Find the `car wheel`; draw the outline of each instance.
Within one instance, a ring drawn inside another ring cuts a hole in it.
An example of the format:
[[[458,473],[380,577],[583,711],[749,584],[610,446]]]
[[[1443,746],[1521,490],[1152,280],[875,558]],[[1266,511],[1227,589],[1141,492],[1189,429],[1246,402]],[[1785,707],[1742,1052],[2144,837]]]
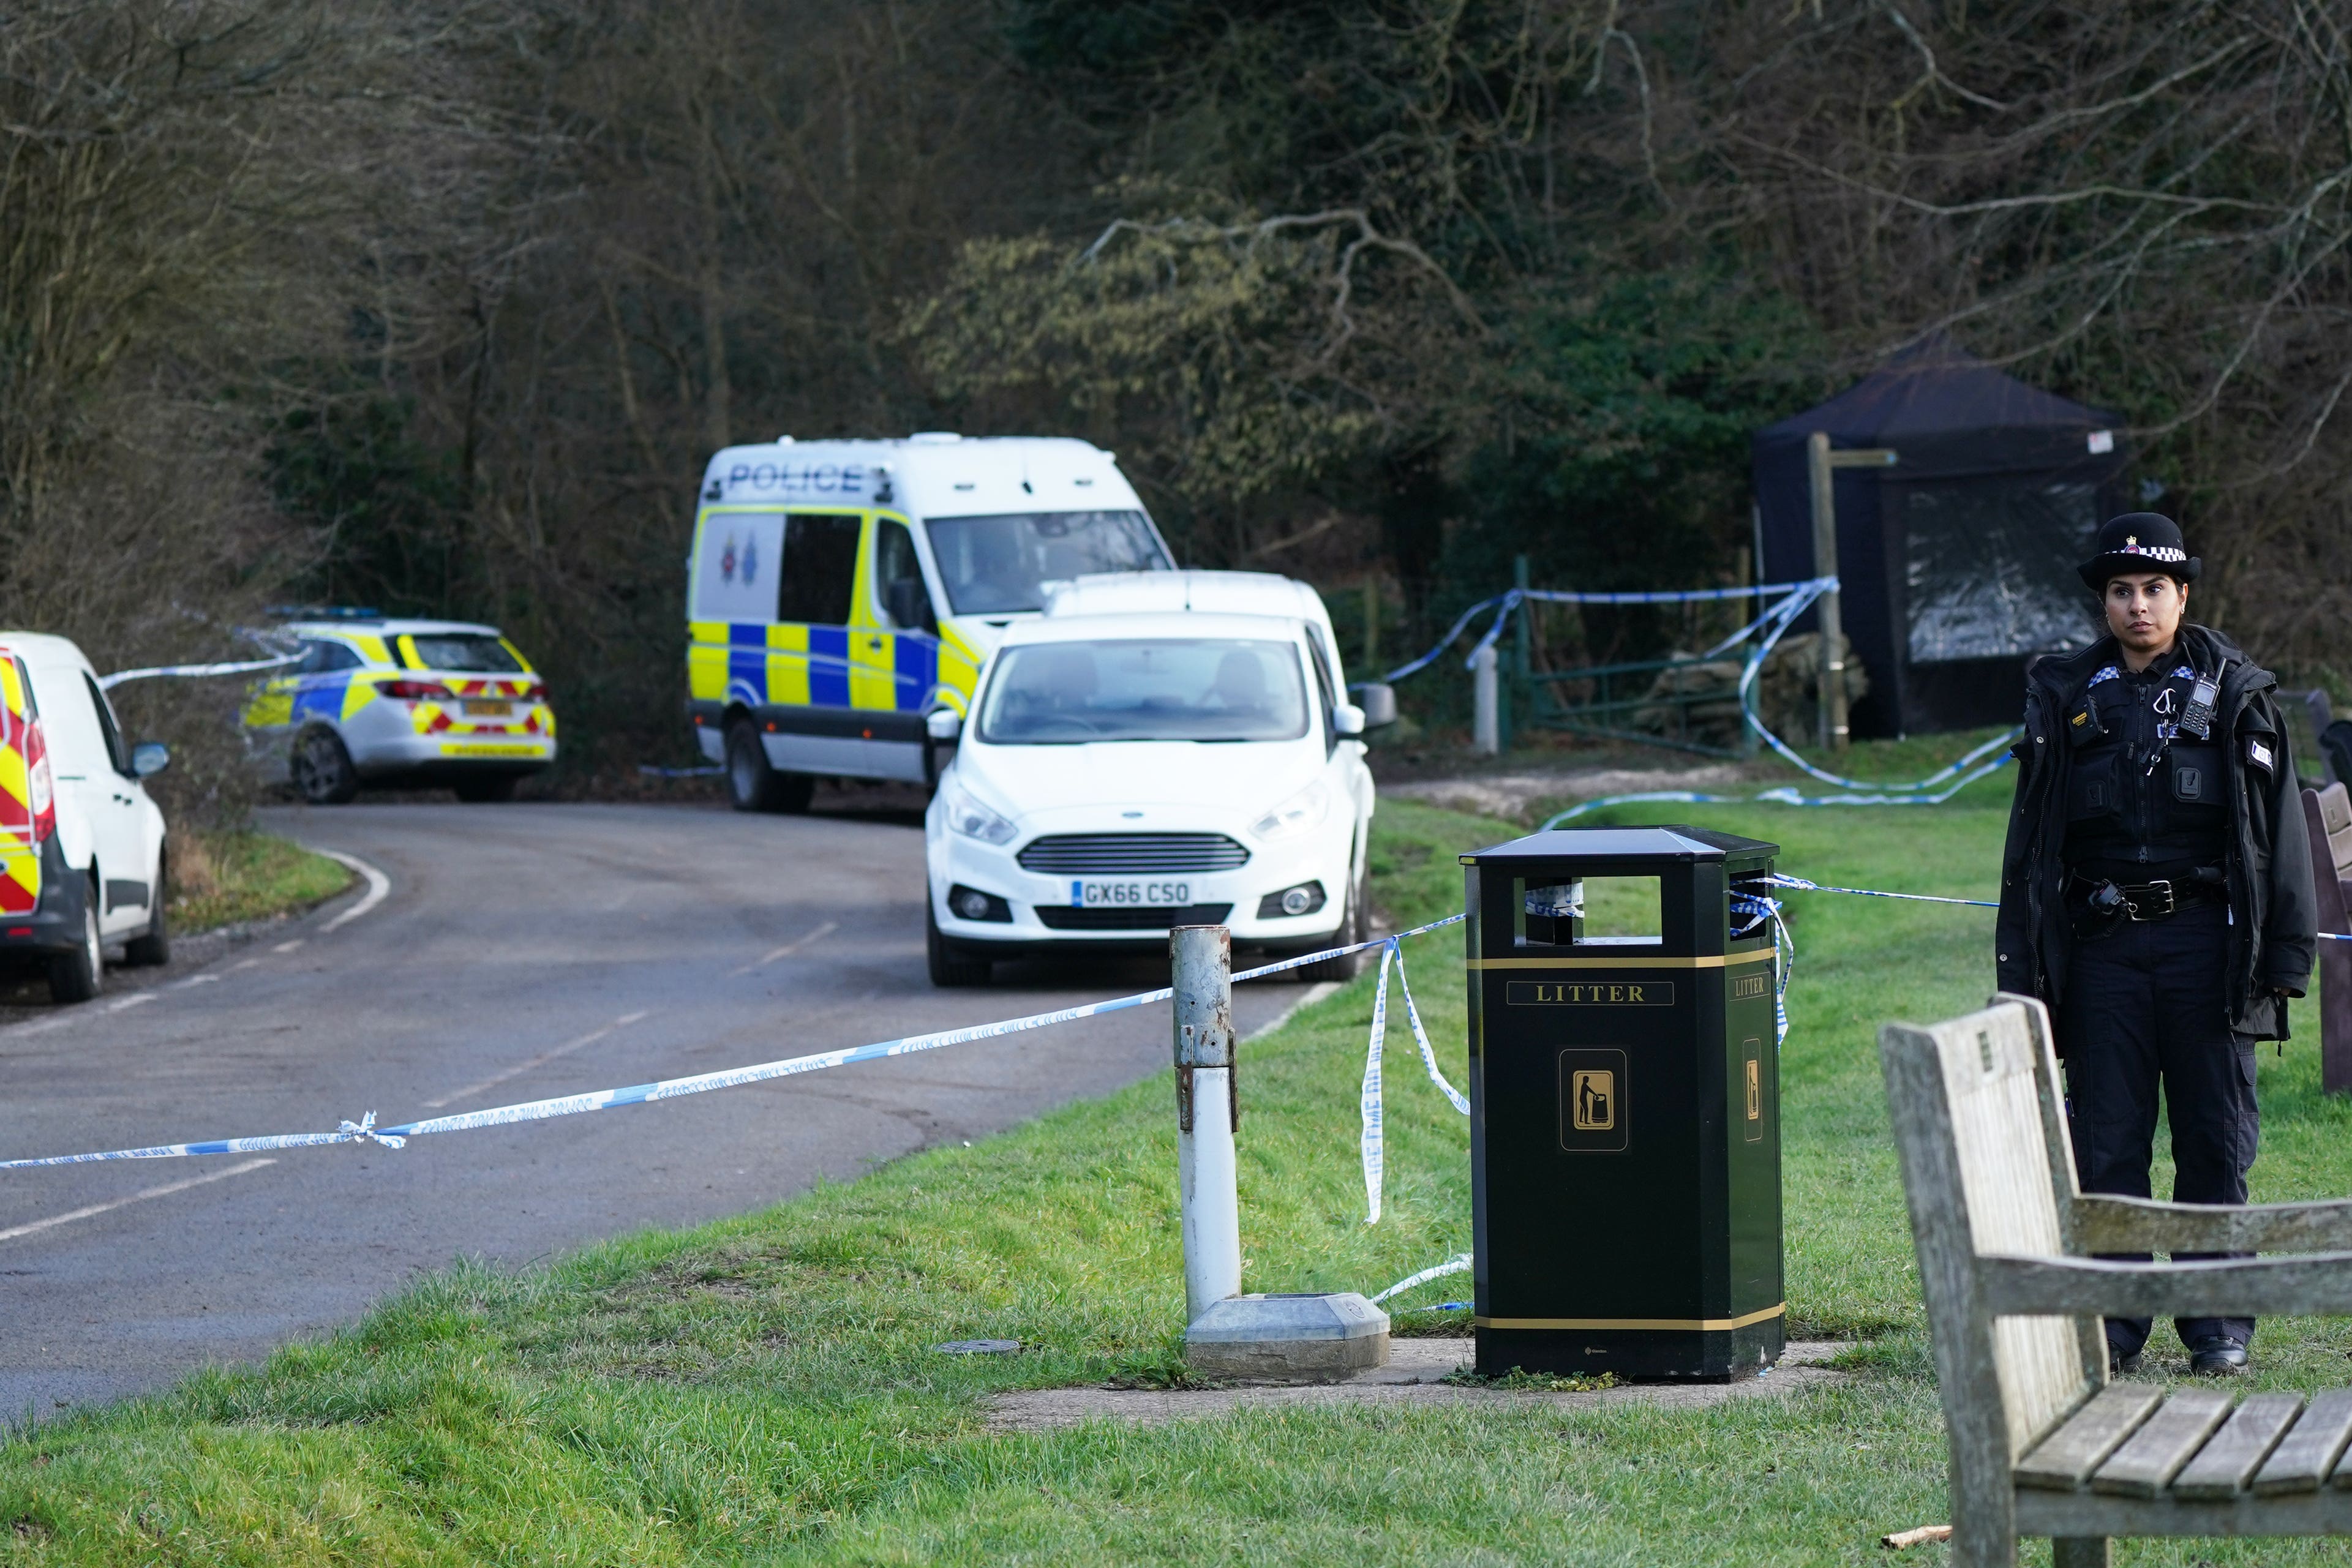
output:
[[[1360,871],[1354,878],[1348,892],[1346,910],[1332,939],[1335,946],[1353,945],[1370,939],[1367,877]],[[1310,982],[1343,982],[1353,978],[1362,970],[1369,953],[1358,950],[1300,967],[1300,977]]]
[[[739,811],[805,813],[813,796],[814,779],[809,776],[779,771],[771,766],[758,733],[749,721],[739,721],[727,731],[726,772],[730,805]]]
[[[151,888],[151,917],[146,930],[125,944],[125,957],[127,965],[143,967],[163,967],[170,961],[171,950],[166,907],[167,898],[164,858],[159,855],[156,879]]]
[[[464,779],[452,786],[458,801],[471,803],[495,803],[513,800],[519,780],[511,774]]]
[[[936,988],[964,988],[984,986],[991,982],[992,960],[970,956],[968,951],[951,943],[939,929],[928,886],[925,897],[927,955],[929,977]]]
[[[93,885],[85,900],[82,939],[73,951],[50,956],[46,961],[47,979],[52,1000],[59,1005],[87,1002],[100,994],[103,977],[103,957],[98,910],[98,889]]]
[[[359,791],[359,779],[345,745],[332,730],[318,727],[305,731],[295,742],[292,762],[294,783],[302,799],[314,805],[343,804],[355,799]]]

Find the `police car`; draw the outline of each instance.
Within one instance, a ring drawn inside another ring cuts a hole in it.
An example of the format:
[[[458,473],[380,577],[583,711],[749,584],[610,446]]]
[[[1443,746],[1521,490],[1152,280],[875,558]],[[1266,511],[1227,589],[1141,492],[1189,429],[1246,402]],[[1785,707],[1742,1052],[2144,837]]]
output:
[[[510,800],[520,779],[551,766],[557,756],[556,721],[543,680],[495,627],[470,622],[383,618],[368,612],[352,612],[286,623],[281,631],[300,643],[302,660],[254,689],[242,719],[256,759],[273,772],[283,768],[303,800],[320,805],[350,802],[366,784],[452,788],[463,801]]]
[[[1375,796],[1361,735],[1395,716],[1393,694],[1382,685],[1363,687],[1364,706],[1349,702],[1326,611],[1311,588],[1267,574],[1191,572],[1085,578],[1050,592],[1043,616],[1005,629],[965,716],[940,710],[930,733],[956,746],[926,818],[928,955],[934,984],[984,984],[997,959],[1060,953],[1164,949],[1173,925],[1225,925],[1238,950],[1292,954],[1367,939],[1366,851]],[[1344,978],[1357,970],[1359,956],[1302,969],[1302,978]]]
[[[901,440],[777,442],[722,449],[707,465],[688,564],[688,716],[704,757],[725,765],[731,803],[740,810],[804,810],[815,776],[933,781],[925,716],[937,709],[965,713],[981,664],[1012,625],[1041,614],[1048,583],[1092,573],[1170,571],[1173,563],[1165,544],[1110,455],[1077,439],[966,439],[950,433],[920,433]]]
[[[88,1000],[101,989],[104,946],[120,941],[131,965],[163,964],[171,953],[165,907],[165,821],[142,782],[168,765],[169,752],[159,743],[129,744],[91,665],[73,643],[57,636],[0,631],[0,950],[33,955],[41,959],[53,999],[62,1003]]]

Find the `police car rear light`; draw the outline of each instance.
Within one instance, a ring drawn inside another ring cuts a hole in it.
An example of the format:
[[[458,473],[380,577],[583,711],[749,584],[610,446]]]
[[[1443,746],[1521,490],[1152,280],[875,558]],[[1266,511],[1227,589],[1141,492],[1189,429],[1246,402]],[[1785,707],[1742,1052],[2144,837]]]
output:
[[[11,937],[30,936],[33,933],[33,926],[15,926],[6,928],[6,935]]]
[[[375,688],[378,695],[406,701],[455,701],[455,694],[440,683],[399,679],[379,682]]]
[[[40,721],[35,720],[26,724],[22,749],[26,768],[28,801],[34,841],[40,844],[54,835],[57,824],[53,775],[46,749],[45,735]]]

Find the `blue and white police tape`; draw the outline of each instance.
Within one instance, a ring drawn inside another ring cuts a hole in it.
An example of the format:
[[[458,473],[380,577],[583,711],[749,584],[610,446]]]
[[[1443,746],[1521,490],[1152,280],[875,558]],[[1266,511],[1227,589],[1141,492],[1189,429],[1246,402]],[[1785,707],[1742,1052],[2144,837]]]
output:
[[[260,660],[139,668],[114,673],[100,678],[99,685],[107,691],[131,681],[161,677],[205,677],[252,673],[285,667],[307,658],[306,651],[298,651]]]
[[[1473,1254],[1465,1252],[1439,1264],[1421,1270],[1400,1281],[1370,1298],[1371,1304],[1377,1305],[1404,1291],[1433,1280],[1469,1270],[1475,1266]],[[1437,1307],[1420,1310],[1444,1310],[1459,1307],[1463,1303],[1444,1303]]]
[[[1731,912],[1749,915],[1748,923],[1730,933],[1735,936],[1748,936],[1767,918],[1771,922],[1774,938],[1776,1049],[1784,1045],[1790,1024],[1785,1001],[1786,992],[1793,969],[1795,946],[1783,923],[1780,901],[1766,896],[1736,892],[1728,897]]]
[[[1653,604],[1717,601],[1811,591],[1803,601],[1809,604],[1820,592],[1837,584],[1835,577],[1801,581],[1722,589],[1612,592],[1512,589],[1480,601],[1463,612],[1446,632],[1426,653],[1378,677],[1384,683],[1402,681],[1435,662],[1480,613],[1492,609],[1495,612],[1492,623],[1474,645],[1468,659],[1474,663],[1478,653],[1497,640],[1510,612],[1524,601],[1615,605]],[[1754,622],[1710,652],[1719,653],[1738,644],[1753,628]]]
[[[1159,1002],[1172,997],[1172,988],[1163,988],[1025,1017],[655,1082],[539,1100],[378,1128],[372,1111],[359,1123],[342,1122],[335,1132],[230,1138],[65,1155],[0,1161],[0,1170],[119,1160],[179,1157],[368,1141],[398,1150],[409,1138],[566,1116],[748,1085],[812,1071],[1000,1037]],[[1382,946],[1464,921],[1456,915],[1389,936],[1286,959],[1234,974],[1234,982],[1259,978],[1349,953]]]
[[[1429,1077],[1461,1114],[1470,1114],[1470,1103],[1444,1077],[1411,994],[1398,938],[1388,938],[1383,946],[1360,1100],[1360,1150],[1368,1203],[1366,1224],[1377,1223],[1381,1214],[1384,1171],[1384,1094],[1382,1057],[1387,1019],[1389,971],[1393,961],[1409,1023]]]
[[[1798,891],[1818,892],[1997,909],[2000,905],[1995,902],[1899,893],[1821,884],[1805,879],[1776,873],[1767,878],[1772,885]]]
[[[1510,613],[1522,603],[1629,604],[1711,601],[1752,597],[1784,596],[1759,617],[1697,656],[1710,660],[1752,640],[1737,688],[1743,723],[1780,757],[1807,775],[1847,792],[1841,795],[1808,798],[1784,787],[1748,798],[1679,791],[1607,796],[1568,810],[1545,821],[1546,829],[1602,807],[1637,802],[1740,803],[1765,801],[1803,806],[1939,804],[2009,763],[2006,754],[2022,729],[2011,729],[1920,780],[1896,782],[1857,780],[1811,764],[1768,727],[1754,707],[1754,686],[1764,661],[1800,615],[1839,582],[1834,576],[1748,588],[1638,592],[1591,592],[1515,588],[1480,601],[1463,613],[1433,649],[1381,677],[1390,682],[1404,679],[1435,661],[1478,613],[1493,609],[1493,619],[1473,647],[1470,661],[1498,639]],[[1984,764],[1996,750],[2005,755]]]

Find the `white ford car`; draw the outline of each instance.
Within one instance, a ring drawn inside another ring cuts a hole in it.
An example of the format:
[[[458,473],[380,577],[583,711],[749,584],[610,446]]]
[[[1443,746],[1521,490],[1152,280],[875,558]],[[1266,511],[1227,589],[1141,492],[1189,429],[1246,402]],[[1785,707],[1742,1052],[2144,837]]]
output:
[[[1251,581],[1200,582],[1240,574],[1157,573],[1150,592],[1170,609],[1134,608],[1106,579],[1092,579],[1107,613],[1065,613],[1086,603],[1051,605],[1045,619],[1013,624],[982,674],[968,719],[943,709],[929,718],[932,739],[957,743],[927,815],[927,938],[931,979],[940,986],[984,984],[996,959],[1081,952],[1165,951],[1168,929],[1176,925],[1226,925],[1239,951],[1289,955],[1366,938],[1365,855],[1375,789],[1363,759],[1366,711],[1348,701],[1320,604],[1304,585],[1283,582],[1280,595],[1247,591]],[[1355,955],[1301,970],[1306,978],[1346,978],[1359,965]],[[1239,613],[1181,606],[1223,601],[1292,613]],[[1378,721],[1393,718],[1392,695],[1370,688]]]

